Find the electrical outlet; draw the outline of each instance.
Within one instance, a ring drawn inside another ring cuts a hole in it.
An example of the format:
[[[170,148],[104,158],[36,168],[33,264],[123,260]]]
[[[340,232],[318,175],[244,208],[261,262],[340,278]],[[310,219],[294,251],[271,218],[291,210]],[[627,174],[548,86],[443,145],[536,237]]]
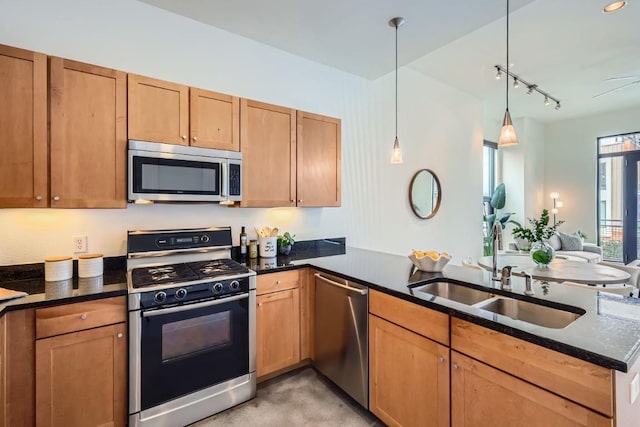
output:
[[[73,237],[73,252],[76,253],[82,253],[87,252],[87,240],[88,240],[86,235],[79,235]]]

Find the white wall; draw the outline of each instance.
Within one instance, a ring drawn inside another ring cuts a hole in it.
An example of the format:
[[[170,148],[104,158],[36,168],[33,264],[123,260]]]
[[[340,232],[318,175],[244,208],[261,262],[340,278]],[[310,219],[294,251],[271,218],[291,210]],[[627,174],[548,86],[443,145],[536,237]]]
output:
[[[388,160],[394,135],[393,85],[391,74],[373,82],[132,0],[91,1],[75,0],[0,0],[0,43],[277,104],[343,118],[343,178],[342,207],[315,209],[231,209],[215,205],[173,205],[131,206],[121,210],[0,209],[0,265],[39,262],[46,257],[71,253],[71,235],[86,234],[89,238],[89,250],[111,256],[125,254],[126,229],[232,225],[235,245],[240,226],[276,225],[297,234],[298,239],[346,236],[350,245],[403,254],[413,248],[447,250],[459,260],[468,255],[477,256],[481,250],[480,214],[482,151],[482,109],[478,100],[408,69],[400,69],[400,104],[399,135],[405,158],[404,165],[389,165]],[[411,214],[407,198],[407,187],[414,172],[425,166],[439,175],[444,190],[440,213],[430,220],[420,221]]]
[[[550,192],[557,191],[565,205],[559,210],[558,218],[567,221],[560,229],[573,234],[578,228],[588,235],[588,241],[594,241],[596,237],[597,205],[596,185],[597,181],[597,137],[640,131],[640,108],[630,110],[626,110],[591,116],[549,124],[545,127],[545,193],[547,197]]]

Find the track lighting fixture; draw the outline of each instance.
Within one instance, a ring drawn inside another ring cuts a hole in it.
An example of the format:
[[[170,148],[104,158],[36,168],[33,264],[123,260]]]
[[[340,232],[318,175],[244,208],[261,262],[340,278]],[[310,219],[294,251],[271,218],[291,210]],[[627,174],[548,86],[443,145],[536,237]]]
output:
[[[502,77],[502,73],[500,69],[498,69],[496,74],[495,76],[496,80],[500,80]]]
[[[556,110],[560,109],[560,100],[552,96],[546,92],[540,89],[537,84],[528,82],[524,79],[518,75],[508,70],[504,67],[500,65],[496,65],[493,67],[497,70],[496,75],[496,79],[498,75],[506,74],[508,80],[509,77],[513,79],[513,89],[517,88],[521,84],[525,85],[527,88],[526,94],[530,96],[535,92],[539,93],[545,97],[544,105],[549,105],[551,101],[556,102]]]

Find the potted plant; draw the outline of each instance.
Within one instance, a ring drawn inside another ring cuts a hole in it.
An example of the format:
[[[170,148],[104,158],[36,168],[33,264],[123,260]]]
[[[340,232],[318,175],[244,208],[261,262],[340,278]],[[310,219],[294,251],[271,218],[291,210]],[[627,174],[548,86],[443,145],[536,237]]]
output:
[[[277,243],[278,249],[280,254],[285,255],[289,254],[293,245],[295,241],[294,238],[296,234],[292,235],[288,232],[283,233],[285,234],[277,236]]]
[[[510,220],[511,212],[502,213],[498,213],[498,209],[503,209],[506,203],[506,195],[504,183],[500,183],[495,189],[490,200],[490,205],[494,210],[494,212],[488,215],[485,208],[483,217],[484,227],[483,255],[488,256],[493,254],[492,249],[493,249],[491,233],[494,222],[499,222],[503,230],[508,222],[515,224],[519,227],[519,223],[513,220]]]
[[[547,267],[549,263],[555,258],[555,252],[547,241],[550,237],[554,235],[558,226],[565,222],[560,220],[554,226],[549,226],[549,214],[547,209],[543,209],[542,213],[539,219],[533,218],[528,218],[532,228],[524,228],[520,226],[514,228],[512,232],[513,236],[518,238],[525,239],[531,243],[530,248],[530,255],[534,262],[540,267]]]

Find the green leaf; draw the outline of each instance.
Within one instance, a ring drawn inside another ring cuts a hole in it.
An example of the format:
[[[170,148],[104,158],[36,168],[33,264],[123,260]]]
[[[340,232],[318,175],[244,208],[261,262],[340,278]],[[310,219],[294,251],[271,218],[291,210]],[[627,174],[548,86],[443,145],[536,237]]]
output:
[[[550,256],[544,251],[542,250],[537,250],[532,253],[532,258],[537,262],[541,264],[549,264],[551,260]]]
[[[505,189],[504,183],[500,183],[495,189],[490,202],[491,206],[495,209],[500,209],[504,208],[506,202],[506,198]]]

